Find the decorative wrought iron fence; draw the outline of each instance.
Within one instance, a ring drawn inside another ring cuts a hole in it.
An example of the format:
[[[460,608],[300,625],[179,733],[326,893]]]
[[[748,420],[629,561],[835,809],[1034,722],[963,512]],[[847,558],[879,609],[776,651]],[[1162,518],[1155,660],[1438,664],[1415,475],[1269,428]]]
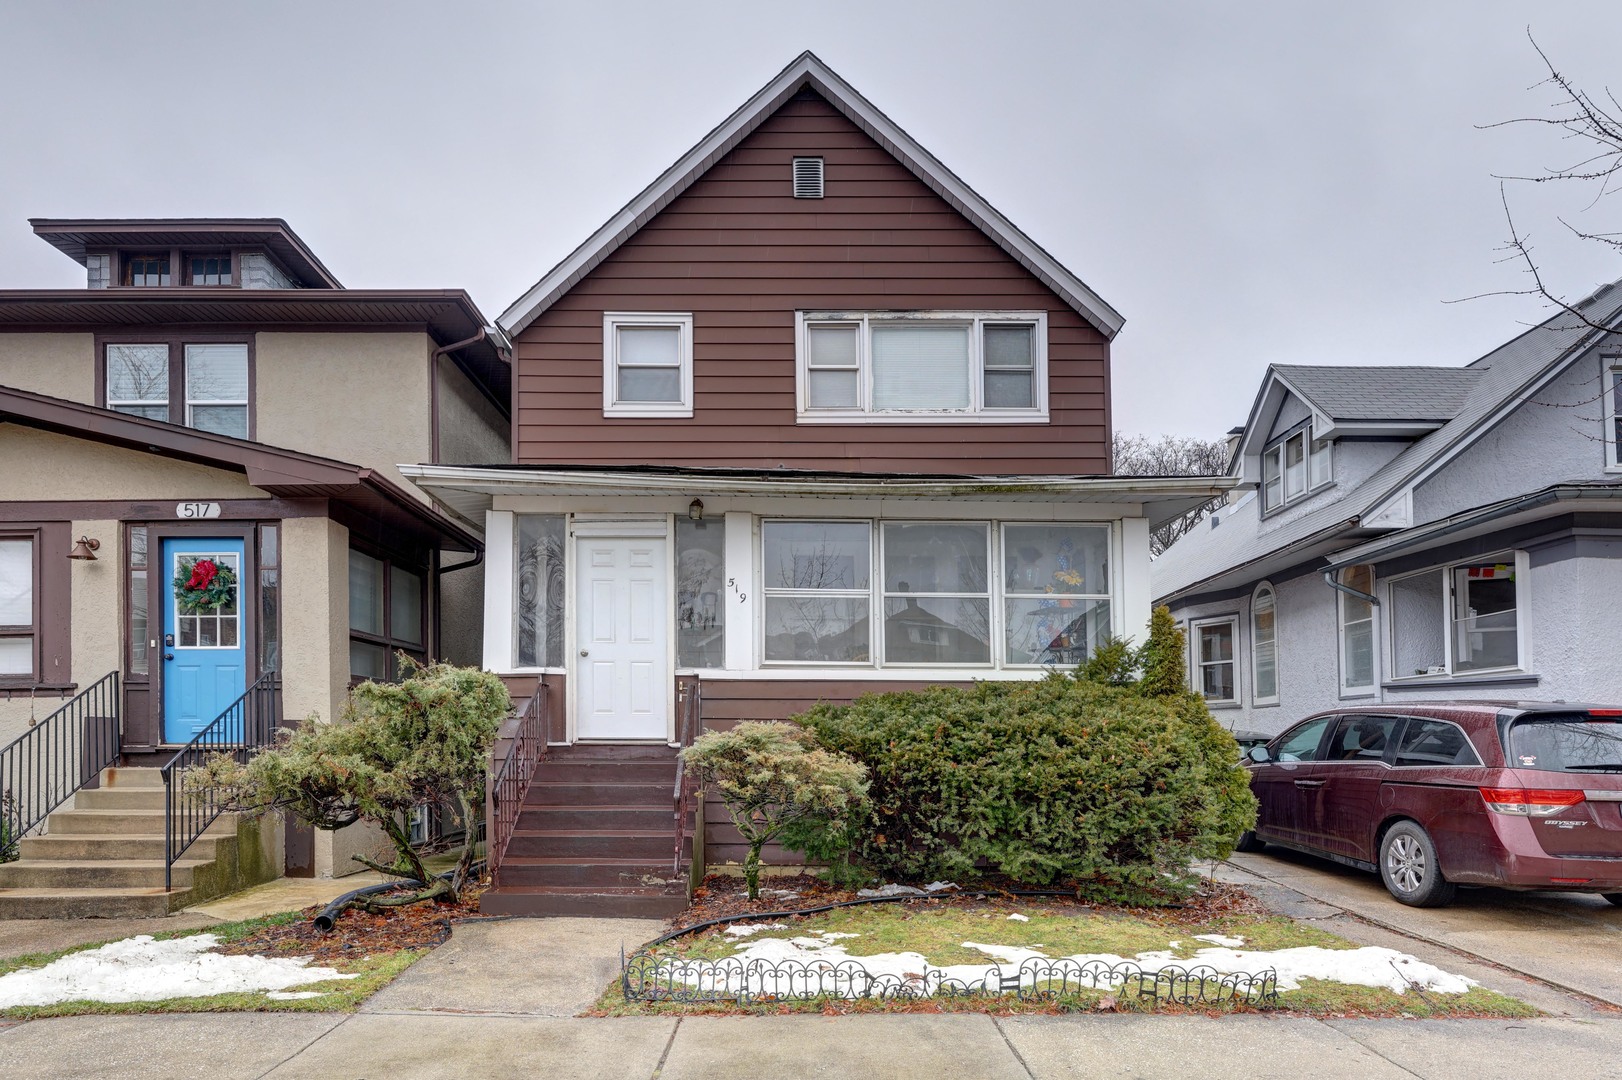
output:
[[[0,862],[13,858],[23,836],[43,822],[51,812],[99,775],[102,769],[116,763],[121,751],[121,702],[119,674],[113,671],[96,682],[0,750]]]
[[[868,999],[879,1000],[1013,997],[1020,1001],[1051,1002],[1092,990],[1187,1006],[1240,1005],[1265,1008],[1277,1005],[1277,973],[1271,968],[1255,972],[1223,973],[1207,965],[1147,967],[1128,961],[1027,958],[1016,969],[989,964],[982,976],[954,978],[935,968],[918,974],[873,973],[856,960],[680,959],[639,952],[622,959],[622,989],[626,1002],[723,1003],[745,1004]]]
[[[693,798],[696,787],[696,776],[686,768],[684,759],[678,755],[673,793],[674,839],[673,874],[680,874],[683,851],[693,819]],[[678,683],[676,725],[677,742],[680,748],[690,747],[699,735],[701,724],[701,684],[697,676],[682,678]]]
[[[275,684],[275,671],[263,673],[244,693],[166,762],[161,770],[165,791],[165,889],[172,889],[173,865],[225,810],[224,795],[217,789],[198,782],[187,774],[191,768],[202,765],[214,754],[227,753],[244,763],[273,742],[278,725],[279,699]]]
[[[492,885],[499,886],[506,852],[517,823],[526,791],[540,761],[544,758],[547,744],[548,690],[546,684],[539,682],[518,717],[518,723],[506,755],[490,782],[488,795],[486,859],[490,868]]]

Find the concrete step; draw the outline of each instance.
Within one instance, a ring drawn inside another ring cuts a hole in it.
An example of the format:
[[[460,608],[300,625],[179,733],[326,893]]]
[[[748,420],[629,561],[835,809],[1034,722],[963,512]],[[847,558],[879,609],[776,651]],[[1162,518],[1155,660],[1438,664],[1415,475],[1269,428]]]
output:
[[[101,787],[105,789],[163,788],[162,773],[159,768],[110,767],[102,771],[100,779]]]
[[[167,893],[160,887],[156,889],[144,888],[99,888],[70,890],[21,888],[0,888],[0,919],[119,918],[155,918],[165,916],[192,904],[192,892],[188,889],[178,889]]]
[[[565,805],[588,806],[608,805],[617,806],[663,807],[669,810],[673,805],[673,775],[670,779],[658,782],[550,782],[544,779],[533,780],[525,796],[525,806],[550,806]]]
[[[520,829],[513,834],[506,853],[508,859],[521,858],[564,858],[586,861],[605,859],[659,861],[672,857],[674,844],[674,826],[671,822],[663,832],[605,829],[573,829],[561,831],[532,831]]]
[[[551,887],[628,888],[649,888],[661,890],[678,876],[673,873],[671,856],[659,859],[637,859],[599,858],[587,860],[566,858],[509,857],[502,861],[500,872],[503,884],[523,888]]]
[[[681,912],[687,905],[685,893],[642,889],[586,889],[582,890],[510,887],[504,886],[486,891],[480,898],[480,909],[483,913],[534,917],[669,918]]]
[[[109,834],[163,836],[165,831],[164,812],[161,808],[129,810],[113,809],[75,809],[52,812],[47,821],[47,832],[51,834]],[[225,814],[211,824],[205,835],[223,835],[234,834],[236,827],[235,815]]]
[[[156,859],[132,860],[66,860],[58,859],[20,860],[0,866],[0,889],[47,889],[70,890],[121,889],[163,889],[165,882],[165,863],[161,857]],[[174,863],[172,879],[174,888],[185,889],[191,887],[194,869],[210,865],[212,861],[187,857]]]
[[[165,790],[161,785],[156,787],[146,786],[115,787],[92,789],[82,789],[74,795],[73,809],[131,810],[163,810],[165,806]]]
[[[165,838],[160,834],[93,834],[54,833],[43,836],[22,838],[19,854],[23,860],[77,861],[162,860],[165,856]],[[217,858],[217,846],[224,842],[235,843],[235,836],[220,834],[201,837],[186,850],[187,857],[205,861]]]

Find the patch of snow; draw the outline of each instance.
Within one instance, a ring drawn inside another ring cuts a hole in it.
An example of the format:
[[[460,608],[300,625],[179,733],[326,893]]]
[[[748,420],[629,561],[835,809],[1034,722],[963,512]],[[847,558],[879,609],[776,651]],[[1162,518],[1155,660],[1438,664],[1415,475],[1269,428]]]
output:
[[[940,881],[936,881],[924,885],[924,892],[931,893],[943,891],[955,890],[960,887],[955,883]]]
[[[1012,913],[1007,916],[1007,920],[1014,921],[1026,922],[1030,921],[1029,917],[1023,914],[1017,913]]]
[[[324,992],[306,991],[297,992],[281,991],[270,991],[265,996],[270,1000],[285,1001],[311,999],[326,996]]]
[[[787,929],[787,924],[771,923],[769,924],[751,924],[745,925],[739,924],[729,925],[723,928],[723,934],[737,938],[745,938],[766,930],[774,930]]]
[[[1204,934],[1202,935],[1194,935],[1195,940],[1204,941],[1219,946],[1236,949],[1246,943],[1242,937],[1233,937],[1217,934]]]
[[[819,935],[824,941],[831,942],[843,939],[848,939],[855,938],[863,936],[859,933],[831,932],[825,932]]]
[[[1029,947],[1006,946],[965,941],[961,943],[962,947],[982,952],[1004,963],[1015,965],[1016,967],[1027,959],[1046,959],[1045,954]]]
[[[222,955],[209,951],[220,943],[214,934],[197,935],[162,941],[141,935],[63,957],[40,968],[24,968],[0,977],[0,1008],[82,1000],[106,1002],[139,1002],[243,992],[284,990],[290,987],[322,981],[359,978],[330,968],[308,966],[311,958]]]
[[[936,881],[927,884],[921,888],[915,886],[887,883],[875,889],[861,889],[856,892],[859,897],[876,897],[924,895],[959,889],[958,885],[950,882]]]

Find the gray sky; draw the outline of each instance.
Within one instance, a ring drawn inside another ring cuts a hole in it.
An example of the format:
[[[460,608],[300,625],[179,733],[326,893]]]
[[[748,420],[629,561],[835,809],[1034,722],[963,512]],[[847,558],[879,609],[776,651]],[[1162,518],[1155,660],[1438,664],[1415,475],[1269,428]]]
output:
[[[1614,0],[1309,3],[1002,2],[636,3],[91,3],[0,0],[0,35],[9,85],[0,118],[0,287],[79,287],[83,271],[28,232],[28,216],[284,216],[347,286],[467,288],[490,319],[798,53],[809,47],[1128,318],[1113,352],[1117,428],[1214,436],[1242,421],[1267,362],[1465,364],[1538,319],[1544,310],[1530,298],[1443,301],[1523,285],[1497,249],[1507,234],[1495,175],[1566,163],[1575,149],[1546,128],[1476,129],[1475,125],[1544,112],[1553,101],[1526,26],[1560,68],[1595,93],[1615,77],[1622,8]],[[1591,193],[1520,186],[1509,198],[1558,289],[1580,294],[1622,272],[1613,256],[1562,236],[1559,214],[1592,231],[1622,228],[1622,197],[1590,207]]]

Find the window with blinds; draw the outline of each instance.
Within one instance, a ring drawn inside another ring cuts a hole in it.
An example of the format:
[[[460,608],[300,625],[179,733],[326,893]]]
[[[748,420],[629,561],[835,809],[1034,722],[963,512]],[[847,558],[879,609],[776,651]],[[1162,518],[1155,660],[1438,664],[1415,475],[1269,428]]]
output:
[[[930,420],[1044,421],[1047,417],[1046,384],[1046,318],[1043,312],[803,313],[799,313],[799,418],[803,423],[879,417],[887,421]]]

